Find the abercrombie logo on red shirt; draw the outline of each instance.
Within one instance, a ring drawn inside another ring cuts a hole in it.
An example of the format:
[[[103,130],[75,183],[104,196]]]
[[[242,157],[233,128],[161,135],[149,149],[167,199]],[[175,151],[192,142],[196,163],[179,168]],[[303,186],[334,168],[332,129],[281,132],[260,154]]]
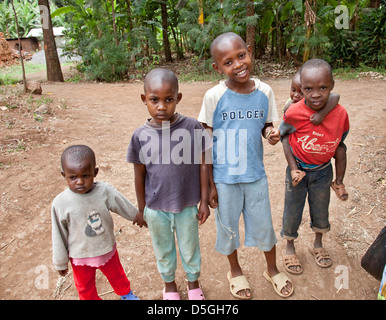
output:
[[[309,135],[305,135],[297,139],[297,141],[301,146],[303,151],[307,153],[313,153],[324,154],[333,152],[334,153],[338,144],[340,143],[340,139],[338,138],[334,141],[326,142],[323,144],[318,144],[318,138],[311,138],[311,140]]]

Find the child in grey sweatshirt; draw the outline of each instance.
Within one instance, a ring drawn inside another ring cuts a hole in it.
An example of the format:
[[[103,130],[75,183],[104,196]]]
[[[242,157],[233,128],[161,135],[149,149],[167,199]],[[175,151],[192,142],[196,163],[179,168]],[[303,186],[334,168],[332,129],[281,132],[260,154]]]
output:
[[[52,228],[53,262],[56,269],[62,277],[68,273],[68,262],[71,261],[75,284],[81,300],[90,300],[99,299],[95,285],[95,269],[100,269],[108,279],[116,294],[120,295],[123,300],[140,300],[130,289],[130,282],[127,278],[119,259],[115,241],[113,220],[110,211],[114,212],[128,220],[133,221],[138,209],[126,199],[122,194],[109,184],[101,181],[93,182],[99,170],[96,166],[95,155],[92,149],[84,145],[75,145],[67,148],[61,156],[62,174],[69,187],[55,198],[52,204]]]

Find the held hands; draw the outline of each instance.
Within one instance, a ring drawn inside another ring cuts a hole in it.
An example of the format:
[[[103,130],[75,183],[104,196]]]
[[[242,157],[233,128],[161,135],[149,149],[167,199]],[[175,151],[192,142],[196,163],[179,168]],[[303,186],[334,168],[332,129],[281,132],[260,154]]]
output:
[[[143,211],[138,211],[136,216],[133,221],[133,225],[137,224],[141,229],[143,226],[148,227],[146,222],[143,217]]]
[[[58,270],[59,275],[63,277],[67,275],[68,271],[68,269],[64,269],[66,270]]]
[[[280,139],[280,133],[279,129],[271,127],[269,127],[266,129],[266,133],[265,137],[271,145],[274,145],[278,143]]]
[[[197,215],[197,220],[199,221],[199,225],[202,225],[207,219],[210,215],[210,213],[209,206],[206,204],[200,204]]]
[[[217,208],[218,206],[218,196],[216,187],[214,185],[210,187],[209,198],[209,206],[213,209]]]

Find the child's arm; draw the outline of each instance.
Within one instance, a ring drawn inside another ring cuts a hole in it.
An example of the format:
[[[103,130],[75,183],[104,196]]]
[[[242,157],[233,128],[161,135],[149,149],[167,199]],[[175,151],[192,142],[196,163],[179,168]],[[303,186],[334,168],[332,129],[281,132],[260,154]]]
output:
[[[298,168],[297,163],[295,157],[292,152],[291,147],[289,143],[289,134],[290,134],[296,131],[295,127],[291,126],[293,125],[288,124],[284,121],[282,121],[279,126],[279,129],[282,135],[281,142],[282,140],[283,149],[287,162],[288,166],[290,170],[291,178],[292,182],[292,186],[296,187],[295,186],[300,183],[300,182],[306,174],[306,173]]]
[[[145,184],[146,166],[143,164],[134,164],[135,187],[138,207],[138,212],[136,216],[133,221],[133,224],[136,224],[140,227],[146,226],[147,228],[147,225],[143,218],[144,209],[146,204],[145,201]]]
[[[292,182],[291,182],[294,187],[298,184],[299,184],[305,175],[305,171],[299,170],[294,156],[291,149],[289,142],[289,138],[288,134],[287,134],[283,136],[282,140],[283,150],[290,170]]]
[[[200,225],[204,223],[206,221],[210,214],[209,205],[208,207],[209,201],[209,183],[208,170],[208,166],[205,162],[205,153],[203,153],[202,156],[202,162],[200,165],[200,188],[201,196],[200,203],[197,216],[199,221]]]
[[[53,261],[55,268],[61,276],[65,276],[68,272],[68,264],[69,260],[68,249],[68,230],[66,226],[67,224],[60,219],[59,214],[54,205],[53,204],[51,209],[52,237],[52,241]]]
[[[280,138],[280,131],[274,127],[272,122],[268,122],[270,123],[265,123],[265,125],[263,129],[262,130],[262,135],[265,139],[269,140],[268,141],[271,145],[275,145],[279,142]]]
[[[126,219],[130,221],[134,220],[138,211],[138,209],[121,193],[111,185],[107,183],[108,196],[108,200],[107,204],[109,211],[116,213]]]
[[[314,125],[318,125],[322,122],[324,118],[329,112],[333,110],[338,103],[340,98],[340,95],[335,93],[331,93],[326,104],[323,109],[322,109],[318,112],[310,116],[310,120]]]
[[[218,207],[218,196],[216,187],[214,182],[213,173],[213,164],[208,164],[208,168],[209,184],[209,206],[214,209]]]
[[[296,161],[294,156],[292,153],[291,148],[289,144],[289,137],[290,136],[286,135],[282,138],[283,151],[289,167],[292,172],[292,170],[296,170],[298,169]]]
[[[218,207],[218,196],[216,187],[214,182],[213,173],[213,165],[214,164],[211,163],[207,164],[207,165],[209,184],[209,206],[214,209]],[[208,126],[206,123],[201,123],[203,126],[207,131],[212,138],[212,132],[213,128]]]
[[[283,109],[283,114],[285,114],[285,113],[288,109],[294,102],[291,98],[286,104]]]

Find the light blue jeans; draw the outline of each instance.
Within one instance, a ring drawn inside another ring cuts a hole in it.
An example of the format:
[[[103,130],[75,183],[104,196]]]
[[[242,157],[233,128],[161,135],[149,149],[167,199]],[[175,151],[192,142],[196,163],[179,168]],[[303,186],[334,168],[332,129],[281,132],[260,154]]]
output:
[[[155,210],[145,207],[144,214],[144,218],[147,223],[150,233],[154,252],[156,257],[158,270],[164,282],[173,282],[175,279],[175,271],[177,267],[177,262],[175,236],[176,235],[183,267],[187,277],[188,281],[193,282],[199,278],[201,266],[201,259],[199,243],[199,236],[197,214],[197,205],[190,207],[186,207],[181,213],[172,213],[163,211]]]
[[[216,183],[219,205],[216,211],[216,221],[217,235],[215,248],[220,254],[229,255],[240,246],[239,223],[242,212],[243,214],[245,229],[245,246],[252,247],[257,247],[261,250],[266,251],[270,251],[276,243],[277,239],[273,228],[271,214],[267,177],[266,176],[254,182],[248,183],[226,184]]]

